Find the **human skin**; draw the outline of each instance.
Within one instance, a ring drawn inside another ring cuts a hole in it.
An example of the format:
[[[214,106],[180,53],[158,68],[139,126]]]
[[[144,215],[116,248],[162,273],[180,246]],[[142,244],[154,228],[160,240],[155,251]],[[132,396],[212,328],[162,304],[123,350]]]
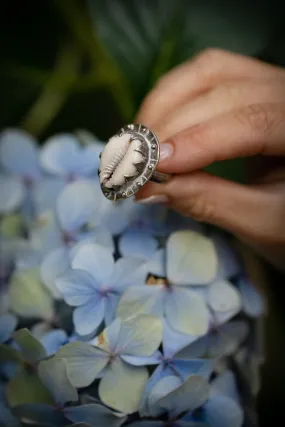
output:
[[[273,66],[248,57],[219,50],[211,49],[203,52],[190,61],[177,67],[161,78],[143,102],[135,121],[150,127],[157,135],[161,144],[161,156],[158,168],[161,172],[173,174],[171,180],[165,184],[148,183],[137,193],[136,200],[141,203],[164,203],[185,216],[189,216],[199,221],[216,225],[229,231],[250,245],[274,265],[285,271],[285,69]],[[252,173],[252,181],[246,186],[208,174],[202,170],[214,162],[246,156],[251,162],[251,171],[256,172],[255,165],[260,165],[256,173]]]

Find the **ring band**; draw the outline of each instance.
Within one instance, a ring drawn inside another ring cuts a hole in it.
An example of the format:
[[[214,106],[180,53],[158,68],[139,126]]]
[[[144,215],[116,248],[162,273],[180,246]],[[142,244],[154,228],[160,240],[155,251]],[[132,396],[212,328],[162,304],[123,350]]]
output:
[[[172,176],[156,171],[160,156],[160,148],[158,139],[154,132],[142,124],[129,124],[121,128],[116,135],[109,139],[103,151],[100,156],[100,168],[98,172],[102,191],[106,198],[110,200],[119,200],[131,197],[143,187],[149,180],[158,183],[166,183]]]

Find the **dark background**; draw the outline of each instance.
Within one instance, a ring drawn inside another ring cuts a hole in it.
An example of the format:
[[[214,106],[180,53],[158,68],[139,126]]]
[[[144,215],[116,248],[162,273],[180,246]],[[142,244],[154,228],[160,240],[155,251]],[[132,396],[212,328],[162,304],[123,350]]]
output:
[[[2,3],[0,21],[0,46],[1,58],[0,81],[0,128],[21,127],[32,133],[41,144],[50,134],[87,128],[101,139],[106,139],[122,125],[131,120],[145,95],[159,77],[174,66],[209,46],[220,47],[254,56],[266,61],[285,66],[285,15],[277,1],[201,1],[117,0],[83,1],[69,0],[31,1],[12,0]],[[285,370],[283,361],[285,352],[284,277],[269,266],[265,266],[269,285],[266,289],[269,303],[269,313],[266,320],[266,351],[267,359],[262,371],[262,390],[259,396],[259,413],[262,427],[273,425],[276,416],[281,414],[285,395]],[[246,170],[242,160],[229,164],[213,165],[212,171],[231,179],[246,180]]]

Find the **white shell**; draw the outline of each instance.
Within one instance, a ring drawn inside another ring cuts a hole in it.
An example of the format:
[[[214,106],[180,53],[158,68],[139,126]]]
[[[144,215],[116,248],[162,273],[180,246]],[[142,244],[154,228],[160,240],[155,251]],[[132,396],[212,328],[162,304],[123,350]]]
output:
[[[129,124],[121,128],[119,132],[108,141],[101,155],[99,174],[101,189],[106,198],[117,201],[131,197],[151,178],[157,166],[159,159],[159,143],[155,134],[148,128],[140,124]]]
[[[141,141],[137,139],[135,140],[131,140],[131,135],[127,133],[120,136],[112,137],[107,144],[101,156],[101,160],[100,183],[105,185],[108,188],[113,188],[113,186],[119,186],[125,184],[126,179],[135,177],[139,174],[135,165],[143,161],[143,155],[138,151],[141,145]]]

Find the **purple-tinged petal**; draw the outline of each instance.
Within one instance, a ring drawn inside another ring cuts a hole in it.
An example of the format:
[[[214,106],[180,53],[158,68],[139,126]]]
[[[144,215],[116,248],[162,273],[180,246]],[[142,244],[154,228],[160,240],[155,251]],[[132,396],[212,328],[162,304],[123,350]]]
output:
[[[158,241],[152,236],[148,234],[137,232],[139,231],[128,231],[123,234],[119,241],[119,250],[122,256],[131,257],[136,257],[141,258],[145,260],[151,260],[155,253],[158,248]]]
[[[83,336],[88,335],[97,330],[100,325],[103,321],[105,312],[105,302],[104,298],[96,297],[91,299],[86,303],[75,309],[73,315],[73,319],[75,328],[78,334]]]
[[[0,161],[2,166],[8,171],[13,174],[21,175],[22,177],[30,179],[38,178],[40,175],[40,169],[38,161],[38,154],[37,143],[33,137],[22,130],[14,129],[7,129],[0,134]]]

